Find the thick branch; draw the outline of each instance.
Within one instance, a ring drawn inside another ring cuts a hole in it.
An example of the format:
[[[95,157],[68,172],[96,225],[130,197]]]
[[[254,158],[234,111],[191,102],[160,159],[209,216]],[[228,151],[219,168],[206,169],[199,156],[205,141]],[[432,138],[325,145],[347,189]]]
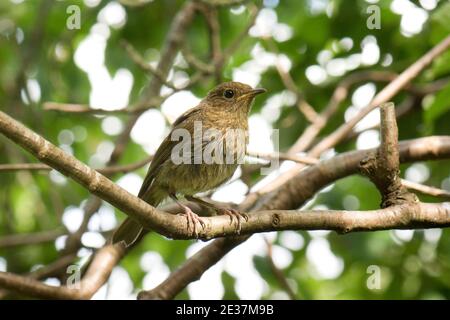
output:
[[[280,230],[294,229],[301,230],[332,230],[342,233],[361,231],[371,231],[391,229],[404,229],[425,228],[446,227],[450,226],[450,207],[434,204],[415,203],[390,207],[390,208],[368,211],[285,211],[279,210],[263,211],[250,215],[250,222],[243,224],[242,232],[246,233],[245,227],[253,223],[253,219],[257,219],[261,231],[267,231],[275,227]],[[228,252],[235,246],[242,242],[247,237],[244,237],[217,241],[201,250],[191,258],[190,269],[182,268],[176,271],[167,279],[157,287],[149,291],[144,291],[139,294],[138,299],[172,299],[187,283],[185,273],[188,272],[189,282],[200,278],[204,269],[220,260],[224,251]],[[212,255],[205,256],[206,251]],[[268,226],[266,230],[262,226]],[[213,246],[215,250],[210,250]]]
[[[296,85],[294,80],[288,70],[284,70],[284,68],[277,59],[275,65],[277,71],[285,87],[290,91],[296,95],[296,104],[299,110],[305,117],[308,121],[312,123],[317,122],[323,122],[322,119],[318,119],[320,116],[314,109],[305,99],[302,93]],[[279,52],[277,47],[272,39],[268,39],[267,43],[273,51],[279,56]]]
[[[320,161],[316,158],[315,158],[307,156],[301,156],[293,154],[285,153],[279,153],[275,152],[271,153],[263,153],[259,152],[247,151],[247,155],[252,157],[265,159],[268,160],[287,160],[308,165],[316,164]]]
[[[130,195],[125,191],[116,186],[110,181],[65,153],[2,113],[0,113],[0,131],[25,147],[43,160],[57,168],[62,168],[68,175],[72,175],[91,190],[135,217],[144,217],[143,221],[148,225],[144,220],[152,220],[156,217],[156,222],[162,217],[164,225],[163,229],[175,226],[187,231],[184,219],[180,220],[177,216],[171,216],[168,220],[166,214],[158,212],[144,202]],[[303,171],[301,176],[307,173],[317,177],[313,179],[300,177],[287,184],[287,189],[283,192],[286,196],[284,205],[281,197],[275,197],[279,200],[271,204],[279,208],[297,206],[320,188],[320,184],[325,184],[331,182],[329,178],[336,179],[341,175],[354,173],[357,169],[359,161],[370,152],[375,152],[371,151],[359,151],[339,156],[332,160],[324,161]],[[409,159],[422,160],[428,158],[450,157],[450,137],[431,137],[404,143],[400,148],[400,153],[403,161]],[[281,211],[272,212],[268,211],[262,214],[251,214],[249,222],[243,224],[243,233],[273,230],[282,230],[287,227],[286,222],[291,220],[289,228],[300,227],[300,222],[297,217],[304,215],[293,214],[280,218]],[[206,238],[235,233],[234,227],[230,226],[228,218],[222,217],[206,218],[207,228],[202,235]],[[441,215],[442,220],[427,221],[427,218],[412,220],[413,222],[422,221],[421,226],[431,225],[436,226],[440,222],[444,223],[445,216]],[[305,188],[305,181],[318,181],[309,188]],[[427,212],[444,212],[432,207],[427,207]],[[293,188],[303,188],[304,197],[298,197],[300,193]],[[52,295],[54,291],[43,290],[43,295]],[[220,246],[224,248],[231,246],[229,241]],[[232,242],[236,244],[239,238],[235,238]],[[297,195],[297,199],[293,200],[293,194]],[[356,223],[352,228],[359,228]],[[206,262],[211,264],[211,259]],[[182,232],[176,235],[182,236]],[[311,223],[309,227],[314,228]],[[286,201],[289,197],[290,202]]]
[[[266,210],[275,209],[292,209],[299,208],[319,190],[337,180],[353,174],[358,173],[360,161],[369,155],[375,153],[377,149],[347,152],[309,167],[299,173],[274,192],[261,199],[262,204],[258,207]],[[203,248],[176,270],[161,284],[146,294],[142,293],[146,298],[172,299],[190,283],[200,278],[202,274],[235,247],[247,240],[248,236],[218,239]],[[450,137],[428,137],[399,143],[400,163],[436,159],[450,158]]]
[[[152,67],[129,42],[123,40],[119,43],[125,50],[129,56],[132,61],[144,71],[158,78],[158,80],[166,86],[174,90],[178,89],[170,82],[166,80],[166,75],[164,74],[158,69]]]
[[[450,201],[450,193],[449,191],[430,186],[402,179],[402,185],[408,189],[411,190],[427,195],[428,195],[441,198],[444,200]]]
[[[403,88],[413,79],[438,56],[447,51],[450,46],[450,36],[448,36],[404,71],[375,96],[369,105],[362,109],[358,114],[348,121],[346,122],[334,132],[326,138],[324,139],[311,150],[315,153],[323,152],[343,139],[350,133],[353,127],[369,113],[379,105],[389,100]]]
[[[134,115],[138,113],[141,113],[147,109],[159,107],[166,97],[158,97],[151,100],[146,101],[144,107],[142,102],[136,105],[132,105],[122,109],[113,110],[95,107],[83,104],[67,103],[51,102],[45,102],[43,105],[43,109],[47,111],[57,111],[69,113],[88,114],[94,114],[98,115],[109,114],[127,114]]]

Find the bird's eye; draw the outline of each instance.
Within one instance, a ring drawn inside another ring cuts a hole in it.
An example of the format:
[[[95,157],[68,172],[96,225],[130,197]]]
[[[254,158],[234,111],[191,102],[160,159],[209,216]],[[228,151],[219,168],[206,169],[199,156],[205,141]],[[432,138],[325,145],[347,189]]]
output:
[[[234,95],[234,91],[230,89],[226,90],[225,90],[223,94],[224,97],[228,99],[234,98],[233,97]]]

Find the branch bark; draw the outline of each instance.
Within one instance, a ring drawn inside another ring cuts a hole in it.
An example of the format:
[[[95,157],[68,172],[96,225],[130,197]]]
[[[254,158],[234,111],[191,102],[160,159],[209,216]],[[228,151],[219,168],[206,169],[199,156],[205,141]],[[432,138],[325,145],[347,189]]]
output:
[[[107,179],[91,169],[71,157],[66,155],[47,141],[41,138],[34,133],[22,126],[4,114],[0,112],[0,131],[16,142],[20,144],[34,154],[41,160],[58,168],[64,173],[72,177],[89,189],[92,193],[104,196],[106,199],[142,222],[147,226],[161,232],[168,229],[173,228],[176,236],[184,237],[183,230],[177,230],[177,226],[185,229],[185,223],[178,223],[174,216],[170,220],[161,212],[133,198],[135,198],[113,184]],[[221,220],[222,216],[212,219],[208,219],[208,229],[211,225],[222,229],[213,231],[212,236],[223,234],[229,234],[227,227]],[[429,207],[416,209],[415,208],[408,208],[408,211],[420,212],[419,216],[432,212],[445,220],[448,214],[445,207],[444,211]],[[320,144],[314,148],[312,154],[319,153],[319,150],[324,150],[340,140],[338,130],[332,143],[331,142]],[[404,78],[398,81],[396,80],[390,84],[397,82],[397,86],[386,87],[385,98],[394,92],[392,91],[399,90],[404,82],[410,80]],[[414,77],[429,61],[425,59],[416,69],[412,68],[409,73],[409,77]],[[270,223],[273,224],[274,220],[273,211],[261,211],[267,215],[271,215]],[[225,250],[233,248],[225,245],[221,247]],[[252,214],[250,218],[257,219],[256,215]],[[112,199],[111,195],[120,197],[116,199]],[[244,238],[234,238],[238,242]],[[133,120],[128,127],[130,129],[133,125]],[[218,252],[217,256],[222,257],[222,253]],[[285,211],[276,211],[275,213],[281,213]],[[441,52],[434,52],[435,56]],[[7,123],[9,126],[2,126]],[[61,156],[61,160],[56,158]],[[269,219],[265,215],[264,219]],[[425,224],[430,222],[425,220]],[[280,230],[275,228],[270,230]],[[445,221],[442,225],[446,225]]]
[[[161,53],[161,58],[158,63],[157,70],[163,75],[167,76],[178,51],[183,41],[185,33],[193,19],[196,9],[197,4],[193,1],[185,4],[178,12],[173,21],[170,29],[166,37]],[[127,123],[123,131],[116,140],[114,149],[106,166],[112,166],[116,165],[122,154],[129,140],[131,131],[137,121],[142,113],[155,105],[155,99],[159,99],[162,83],[158,78],[154,77],[138,102],[132,106],[132,114]],[[66,247],[62,254],[67,254],[79,248],[81,236],[91,217],[100,207],[102,202],[98,197],[90,196],[85,207],[83,223],[77,231],[69,236],[66,242]],[[122,256],[119,248],[111,246],[109,250],[115,251],[116,256]],[[115,264],[111,264],[106,267],[110,269],[101,272],[110,272]],[[88,112],[93,109],[85,108]],[[117,259],[116,263],[121,259]],[[106,281],[107,277],[103,279]]]
[[[308,156],[317,157],[324,151],[344,139],[351,131],[354,126],[378,104],[384,103],[391,98],[413,79],[420,72],[437,57],[447,50],[450,46],[450,35],[412,65],[380,92],[373,100],[373,101],[348,123],[345,124],[313,148],[308,154]],[[153,296],[157,296],[161,295],[171,297],[170,293],[179,292],[185,288],[188,284],[196,279],[205,271],[219,260],[218,256],[222,257],[228,253],[231,249],[248,239],[248,237],[241,237],[230,239],[220,239],[215,241],[201,250],[193,257],[185,262],[178,270],[173,273],[159,286],[153,292]],[[289,199],[288,194],[292,194],[292,190],[298,191],[296,195],[304,195],[304,191],[289,183],[298,179],[292,179],[293,176],[299,176],[303,165],[299,165],[285,174],[279,177],[273,187],[269,187],[266,193],[272,190],[284,190],[288,191],[284,193],[275,192],[278,196],[277,201],[273,201],[273,197],[267,197],[261,200],[259,206],[264,206],[269,207],[278,202],[295,205],[291,207],[296,208],[295,204],[298,197]],[[289,151],[293,153],[305,150],[310,144],[324,126],[324,122],[319,121],[310,125],[304,133],[297,141]],[[253,192],[244,200],[244,205],[251,206],[259,197],[258,193]],[[340,103],[335,103],[329,105],[321,115],[327,116],[331,116],[337,108]],[[338,88],[331,102],[338,101],[343,94],[347,94]],[[269,198],[273,202],[268,204]],[[305,201],[305,198],[299,202]]]
[[[320,162],[316,165],[307,168],[299,173],[275,191],[265,196],[255,208],[269,210],[274,208],[283,209],[295,209],[300,207],[318,191],[337,180],[358,173],[360,161],[369,155],[376,153],[376,149],[347,152],[339,155],[331,159]],[[159,285],[152,290],[142,293],[140,297],[148,299],[172,299],[190,283],[199,279],[204,272],[218,261],[231,250],[248,239],[248,236],[240,236],[217,239],[190,258]],[[450,136],[440,137],[436,136],[400,142],[399,145],[400,163],[416,161],[450,158]]]
[[[402,184],[400,178],[398,142],[398,129],[396,121],[396,117],[394,104],[390,102],[380,105],[381,129],[380,127],[381,142],[380,146],[376,154],[369,157],[361,161],[361,172],[370,178],[372,182],[376,185],[382,196],[381,208],[386,208],[392,205],[399,204],[406,202],[417,202],[418,200],[416,196],[408,191]]]
[[[151,162],[153,155],[146,158],[135,163],[124,165],[107,166],[102,168],[96,169],[99,172],[106,175],[116,173],[126,173],[140,168]],[[48,171],[52,171],[52,167],[41,163],[19,163],[17,164],[0,164],[0,172],[11,172],[25,170]]]

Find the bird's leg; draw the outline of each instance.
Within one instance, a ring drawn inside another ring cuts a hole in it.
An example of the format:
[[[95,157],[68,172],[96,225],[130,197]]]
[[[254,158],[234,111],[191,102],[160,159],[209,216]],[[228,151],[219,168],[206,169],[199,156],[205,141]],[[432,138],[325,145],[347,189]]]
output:
[[[192,196],[185,196],[186,200],[194,202],[198,204],[207,208],[213,209],[218,215],[228,215],[230,218],[230,224],[233,224],[234,219],[236,219],[236,230],[238,234],[240,233],[241,229],[242,219],[243,219],[248,222],[248,216],[244,213],[239,212],[239,211],[232,208],[228,208],[222,207],[199,198]]]
[[[190,227],[192,224],[192,235],[194,235],[198,239],[197,224],[200,224],[203,229],[205,229],[206,225],[204,221],[195,213],[188,207],[181,203],[176,196],[177,195],[171,194],[170,197],[183,209],[184,213],[180,214],[186,217],[187,221],[188,231],[191,229]]]

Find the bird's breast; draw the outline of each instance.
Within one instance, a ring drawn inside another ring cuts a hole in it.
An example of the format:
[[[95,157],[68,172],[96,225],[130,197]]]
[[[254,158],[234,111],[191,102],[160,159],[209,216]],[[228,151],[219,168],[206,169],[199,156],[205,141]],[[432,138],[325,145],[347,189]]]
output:
[[[216,130],[209,128],[203,131],[201,136],[194,137],[189,148],[181,148],[185,150],[190,149],[192,154],[188,157],[183,157],[186,161],[176,164],[169,160],[163,167],[160,177],[164,177],[164,183],[171,192],[181,193],[186,195],[190,195],[210,190],[216,188],[230,179],[239,165],[243,163],[245,155],[248,135],[245,129],[234,128],[223,130]]]

